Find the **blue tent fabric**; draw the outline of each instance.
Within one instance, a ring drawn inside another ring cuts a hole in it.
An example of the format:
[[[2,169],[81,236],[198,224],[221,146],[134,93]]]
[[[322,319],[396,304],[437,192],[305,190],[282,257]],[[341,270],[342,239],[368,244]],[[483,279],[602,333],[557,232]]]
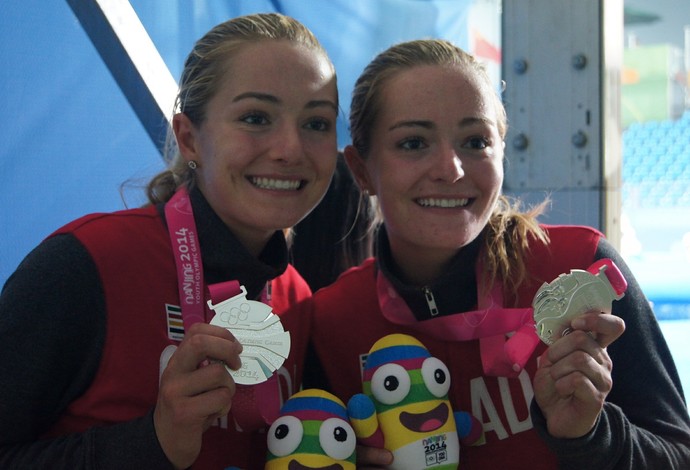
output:
[[[162,168],[162,160],[66,2],[44,2],[40,0],[11,0],[0,3],[0,40],[3,45],[0,49],[0,84],[2,96],[1,130],[3,146],[0,150],[0,168],[5,177],[0,193],[0,284],[6,279],[27,252],[54,229],[83,213],[124,208],[119,191],[120,184],[126,180],[150,176]]]

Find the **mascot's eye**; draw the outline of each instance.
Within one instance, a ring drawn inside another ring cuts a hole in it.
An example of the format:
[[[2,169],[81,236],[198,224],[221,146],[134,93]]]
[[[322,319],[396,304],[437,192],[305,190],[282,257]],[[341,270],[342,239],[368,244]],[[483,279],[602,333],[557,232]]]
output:
[[[293,416],[281,416],[269,427],[267,442],[269,451],[277,457],[282,457],[293,453],[298,447],[302,440],[304,430],[301,421],[297,418]]]
[[[324,452],[330,457],[336,460],[346,460],[353,455],[356,445],[356,440],[354,431],[350,424],[339,418],[329,418],[322,423],[319,432],[319,441]]]
[[[423,363],[421,369],[424,381],[429,391],[437,398],[442,398],[446,396],[450,387],[450,375],[447,366],[440,360],[434,357],[428,357]]]
[[[374,398],[383,404],[390,405],[396,404],[402,401],[409,394],[411,383],[410,377],[406,369],[399,365],[390,363],[392,364],[385,364],[378,368],[371,378],[371,388]]]
[[[399,382],[397,378],[393,376],[387,376],[384,381],[384,386],[386,390],[391,391],[396,391],[399,386]]]

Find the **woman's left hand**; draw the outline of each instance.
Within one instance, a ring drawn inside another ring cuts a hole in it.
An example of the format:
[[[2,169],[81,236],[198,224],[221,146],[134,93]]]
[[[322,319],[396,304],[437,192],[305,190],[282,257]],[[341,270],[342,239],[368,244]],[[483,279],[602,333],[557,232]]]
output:
[[[534,381],[535,399],[546,419],[548,432],[553,436],[559,438],[576,438],[587,434],[595,425],[606,398],[612,387],[611,373],[613,364],[605,348],[622,335],[625,329],[624,321],[619,317],[598,312],[589,312],[574,319],[571,325],[573,331],[552,344],[541,357]]]

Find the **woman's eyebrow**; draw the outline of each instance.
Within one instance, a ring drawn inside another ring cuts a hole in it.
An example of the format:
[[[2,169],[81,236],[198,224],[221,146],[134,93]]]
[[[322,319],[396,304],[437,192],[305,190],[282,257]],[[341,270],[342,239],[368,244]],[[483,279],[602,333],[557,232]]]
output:
[[[273,95],[267,93],[255,92],[245,92],[238,95],[234,97],[233,102],[237,102],[246,99],[255,99],[268,102],[275,103],[279,103],[281,100],[277,97]]]
[[[252,91],[242,93],[234,97],[233,102],[237,102],[246,99],[254,99],[275,104],[281,103],[281,99],[271,94],[259,92],[250,92]],[[338,112],[338,108],[337,104],[330,100],[324,100],[313,100],[308,102],[305,108],[310,109],[318,108],[324,106],[329,107]]]
[[[388,130],[391,131],[400,128],[417,127],[421,127],[426,129],[430,129],[434,127],[434,123],[432,121],[422,120],[409,120],[405,121],[399,121],[390,126]]]
[[[457,125],[462,128],[464,127],[468,127],[476,125],[484,125],[493,127],[497,127],[496,122],[488,118],[484,117],[466,117],[461,120]]]
[[[336,103],[330,100],[313,100],[309,102],[308,101],[306,108],[308,109],[312,109],[326,106],[332,108],[337,114],[338,112],[338,107]]]
[[[427,129],[431,129],[435,127],[435,125],[432,121],[422,120],[406,120],[402,121],[399,121],[390,126],[388,130],[391,131],[399,128],[416,127],[421,127]],[[492,120],[484,117],[466,117],[459,121],[458,127],[463,128],[478,125],[484,125],[496,127],[496,123]]]

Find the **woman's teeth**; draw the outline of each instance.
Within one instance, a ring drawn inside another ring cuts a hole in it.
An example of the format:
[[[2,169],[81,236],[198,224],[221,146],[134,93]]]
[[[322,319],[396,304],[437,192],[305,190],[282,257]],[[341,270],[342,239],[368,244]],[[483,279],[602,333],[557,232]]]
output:
[[[301,180],[286,180],[262,177],[252,177],[250,180],[252,184],[259,188],[263,189],[278,190],[296,190],[300,188],[301,184]]]
[[[431,198],[424,198],[416,200],[418,204],[424,207],[432,207],[451,208],[462,207],[466,206],[469,202],[468,198],[453,199]]]

